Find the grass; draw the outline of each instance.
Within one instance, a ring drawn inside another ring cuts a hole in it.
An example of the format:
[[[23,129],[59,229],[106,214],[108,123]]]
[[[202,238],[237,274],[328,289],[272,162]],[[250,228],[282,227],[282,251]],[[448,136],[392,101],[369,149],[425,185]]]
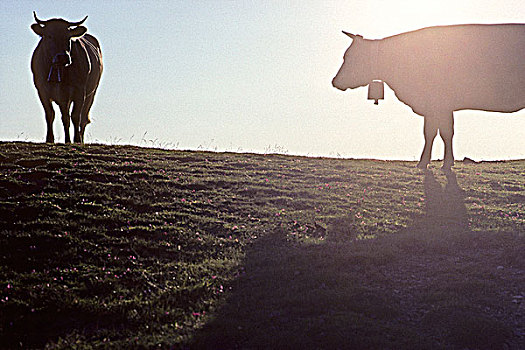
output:
[[[2,348],[298,348],[524,348],[523,312],[525,205],[525,160],[467,165],[460,162],[448,176],[435,169],[423,174],[410,162],[335,159],[269,155],[172,151],[128,146],[17,144],[0,142],[0,344]]]

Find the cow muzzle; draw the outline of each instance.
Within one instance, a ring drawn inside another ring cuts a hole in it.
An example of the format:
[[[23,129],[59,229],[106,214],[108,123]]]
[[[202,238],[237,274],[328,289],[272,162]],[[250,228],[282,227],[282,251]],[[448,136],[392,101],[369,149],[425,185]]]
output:
[[[337,75],[332,81],[332,83],[333,87],[334,87],[342,91],[348,90],[347,89],[347,87],[343,87],[340,83],[339,79],[337,79]]]

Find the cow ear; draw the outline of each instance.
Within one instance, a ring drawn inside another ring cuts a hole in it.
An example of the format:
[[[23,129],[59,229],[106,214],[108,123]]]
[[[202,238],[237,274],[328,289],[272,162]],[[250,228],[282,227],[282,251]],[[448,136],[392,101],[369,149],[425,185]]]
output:
[[[37,35],[42,36],[44,35],[44,27],[38,24],[32,24],[31,27],[32,29]]]
[[[69,32],[70,37],[80,37],[84,35],[87,31],[87,28],[83,26],[79,26],[73,29],[70,29]]]

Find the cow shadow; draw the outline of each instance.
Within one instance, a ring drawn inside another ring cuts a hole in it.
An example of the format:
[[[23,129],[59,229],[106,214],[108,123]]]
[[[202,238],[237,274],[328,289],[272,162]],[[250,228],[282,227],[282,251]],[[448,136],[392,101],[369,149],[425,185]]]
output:
[[[465,191],[458,185],[456,173],[451,171],[445,171],[446,184],[443,186],[438,182],[433,172],[429,170],[425,171],[423,183],[425,198],[425,214],[420,218],[416,219],[412,225],[408,230],[421,229],[426,231],[447,230],[444,232],[455,232],[468,230],[468,217],[464,197]]]
[[[446,173],[446,183],[443,187],[432,172],[426,172],[422,182],[426,202],[423,215],[414,219],[413,224],[399,232],[374,239],[357,240],[352,237],[332,239],[328,236],[323,243],[300,243],[288,240],[280,230],[259,239],[247,252],[242,268],[244,272],[232,285],[230,295],[188,345],[190,349],[264,349],[268,348],[291,349],[361,349],[398,348],[428,349],[437,348],[514,348],[517,343],[513,326],[497,319],[488,310],[504,309],[498,293],[512,286],[512,280],[479,286],[479,280],[469,281],[469,274],[493,274],[495,270],[494,261],[501,255],[500,245],[509,246],[516,236],[474,233],[468,229],[468,218],[463,191],[458,184],[455,172]],[[521,247],[509,252],[519,261]]]

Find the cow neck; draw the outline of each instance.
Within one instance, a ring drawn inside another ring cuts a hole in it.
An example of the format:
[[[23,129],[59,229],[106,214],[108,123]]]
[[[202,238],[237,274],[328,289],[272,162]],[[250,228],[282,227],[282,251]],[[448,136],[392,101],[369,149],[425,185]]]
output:
[[[382,40],[370,40],[371,48],[370,52],[371,58],[371,71],[373,80],[384,80],[383,72],[382,67]]]
[[[52,63],[52,55],[45,45],[42,44],[42,38],[38,45],[37,49],[42,45],[40,54],[41,53],[42,57],[46,57],[45,66],[49,67],[46,74],[47,79],[45,80],[49,83],[61,83],[64,78],[64,66],[60,66]]]

